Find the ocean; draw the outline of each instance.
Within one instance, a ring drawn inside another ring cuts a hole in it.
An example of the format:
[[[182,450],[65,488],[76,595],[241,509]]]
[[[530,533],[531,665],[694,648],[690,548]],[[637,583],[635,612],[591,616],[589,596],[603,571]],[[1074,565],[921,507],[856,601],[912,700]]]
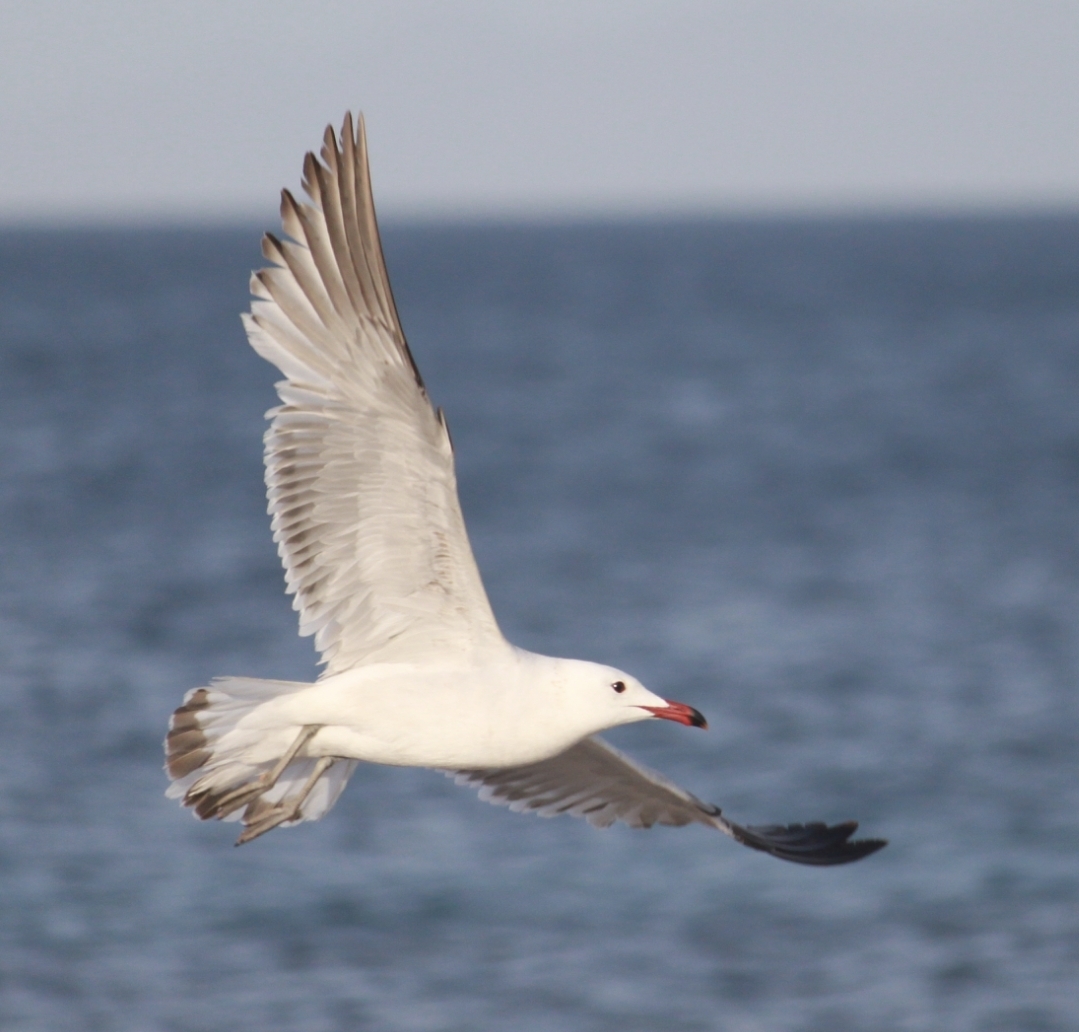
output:
[[[657,723],[620,729],[610,739],[745,824],[859,818],[863,834],[891,839],[885,851],[848,868],[805,869],[750,851],[704,828],[598,831],[571,819],[541,820],[490,806],[433,772],[361,766],[331,815],[233,849],[237,825],[201,824],[164,797],[161,746],[168,716],[186,690],[222,673],[311,680],[317,672],[311,641],[299,638],[265,515],[260,443],[276,373],[247,347],[238,319],[259,254],[259,228],[0,231],[0,1027],[11,1032],[451,1032],[1065,1032],[1079,1025],[1079,217],[940,217],[513,225],[389,225],[383,235],[402,320],[434,401],[445,408],[455,440],[463,508],[493,605],[508,638],[531,650],[606,661],[707,714],[710,732]]]

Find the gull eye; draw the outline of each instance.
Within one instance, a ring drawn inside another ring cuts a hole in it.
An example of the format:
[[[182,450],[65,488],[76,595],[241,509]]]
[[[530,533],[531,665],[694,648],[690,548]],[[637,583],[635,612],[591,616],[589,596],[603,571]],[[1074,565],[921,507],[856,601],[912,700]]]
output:
[[[623,681],[619,680],[614,682],[611,686],[613,690],[617,693],[621,694],[626,690],[626,686]]]

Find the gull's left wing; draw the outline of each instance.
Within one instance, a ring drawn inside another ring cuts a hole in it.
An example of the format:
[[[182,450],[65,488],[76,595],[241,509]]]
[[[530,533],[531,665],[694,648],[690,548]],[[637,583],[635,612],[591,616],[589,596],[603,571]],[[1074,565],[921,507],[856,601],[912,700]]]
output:
[[[265,438],[266,476],[273,530],[303,634],[313,634],[328,676],[367,663],[506,647],[490,607],[470,547],[458,499],[451,441],[442,412],[433,408],[401,328],[384,261],[374,209],[362,118],[355,132],[347,115],[340,140],[327,128],[320,160],[309,152],[304,163],[304,188],[312,203],[301,203],[284,190],[281,210],[286,239],[264,237],[264,254],[272,264],[252,276],[253,303],[245,323],[252,347],[286,375],[276,387],[283,403],[271,412],[272,424]]]
[[[885,839],[849,840],[858,826],[854,820],[831,826],[820,823],[744,827],[726,819],[718,807],[702,801],[659,774],[644,767],[599,738],[591,736],[549,760],[520,767],[482,770],[445,771],[458,783],[478,788],[481,800],[550,818],[565,813],[587,819],[594,826],[607,827],[619,820],[633,828],[648,828],[655,824],[677,826],[698,823],[717,829],[747,846],[788,861],[815,866],[828,866],[854,862],[886,846]]]

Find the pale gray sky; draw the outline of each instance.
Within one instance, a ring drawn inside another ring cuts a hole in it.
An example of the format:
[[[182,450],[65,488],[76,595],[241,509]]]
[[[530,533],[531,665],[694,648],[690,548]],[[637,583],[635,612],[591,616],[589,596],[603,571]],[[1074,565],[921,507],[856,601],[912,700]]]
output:
[[[388,215],[521,215],[895,208],[1079,207],[1079,0],[651,0],[392,0],[183,0],[0,0],[0,220],[236,218],[271,214],[281,185],[297,185],[302,153],[318,146],[323,126],[352,108],[366,111],[379,210]]]

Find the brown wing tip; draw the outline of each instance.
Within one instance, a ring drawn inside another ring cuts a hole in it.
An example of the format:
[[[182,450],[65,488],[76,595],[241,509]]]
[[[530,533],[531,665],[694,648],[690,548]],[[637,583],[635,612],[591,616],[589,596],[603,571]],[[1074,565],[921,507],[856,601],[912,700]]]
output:
[[[292,193],[287,187],[281,190],[280,215],[283,225],[288,225],[290,220],[294,220],[298,218],[298,203]]]
[[[281,268],[285,263],[280,239],[274,234],[270,232],[265,232],[262,238],[261,246],[263,257],[267,260],[272,262]],[[261,270],[254,274],[259,275]]]
[[[355,140],[355,136],[353,126],[353,120],[351,111],[346,111],[342,123],[341,133],[342,143],[346,141],[354,144]],[[362,113],[359,113],[359,118],[362,123]]]
[[[321,152],[321,156],[324,162],[328,164],[335,163],[340,153],[337,139],[335,131],[332,125],[327,125],[324,132],[323,145]]]
[[[309,197],[317,204],[321,206],[321,191],[318,176],[318,159],[313,152],[309,151],[305,153],[303,164],[303,177],[300,184]]]

